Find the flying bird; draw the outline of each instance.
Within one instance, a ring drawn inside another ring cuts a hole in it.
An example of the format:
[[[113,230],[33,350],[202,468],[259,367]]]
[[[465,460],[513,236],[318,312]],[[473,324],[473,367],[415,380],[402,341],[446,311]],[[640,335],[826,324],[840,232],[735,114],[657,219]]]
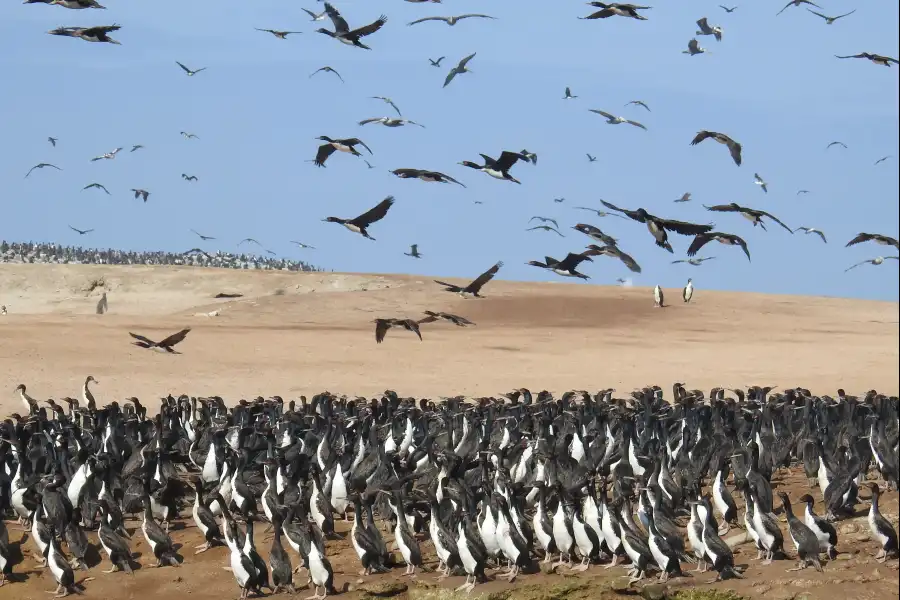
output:
[[[838,59],[859,58],[867,59],[876,64],[889,67],[893,64],[898,64],[898,60],[890,57],[864,52],[859,54],[843,56],[835,55]]]
[[[606,123],[615,125],[618,124],[625,123],[647,130],[645,126],[639,122],[626,119],[620,116],[616,116],[604,111],[596,109],[589,109],[589,111],[600,115],[606,119]]]
[[[710,26],[706,17],[703,17],[696,22],[700,30],[696,32],[696,35],[713,35],[717,41],[721,41],[723,31],[721,26]]]
[[[807,8],[808,12],[809,12],[824,19],[827,25],[831,25],[836,21],[841,18],[851,15],[856,12],[856,9],[844,14],[833,17],[830,17],[818,12],[812,10]]]
[[[691,200],[691,196],[692,196],[691,192],[686,192],[679,198],[674,200],[673,202],[680,203],[687,202]]]
[[[409,252],[405,252],[404,255],[412,257],[417,259],[421,259],[422,257],[418,250],[418,244],[411,244]]]
[[[547,270],[564,277],[573,277],[588,280],[588,276],[577,271],[577,267],[584,261],[594,262],[592,258],[584,253],[568,253],[566,257],[562,260],[558,260],[552,257],[544,256],[544,262],[532,260],[525,264],[541,268]]]
[[[379,96],[372,96],[371,99],[377,99],[381,100],[392,107],[396,111],[399,116],[403,116],[400,110],[391,98],[387,97]]]
[[[202,240],[204,241],[215,240],[216,238],[212,236],[207,236],[200,233],[195,230],[191,229],[189,230],[196,235]]]
[[[144,146],[140,144],[135,144],[137,145],[133,145],[132,150],[131,148],[130,152],[133,152],[137,150],[145,148],[144,147]]]
[[[713,131],[701,130],[694,138],[691,142],[691,145],[696,145],[708,138],[711,138],[719,143],[727,146],[732,157],[736,165],[740,166],[742,161],[741,152],[742,154],[742,146],[727,135]]]
[[[323,66],[318,69],[309,75],[309,78],[311,78],[315,75],[320,72],[329,72],[334,74],[344,83],[343,79],[339,72],[333,68],[329,66]]]
[[[31,168],[26,174],[24,178],[28,178],[32,171],[38,169],[42,169],[47,167],[51,167],[57,170],[63,170],[55,165],[48,163],[39,163]]]
[[[91,160],[91,162],[102,160],[112,160],[116,158],[117,153],[123,149],[122,147],[117,147],[112,151],[99,156],[93,157]]]
[[[692,56],[700,54],[709,53],[707,49],[700,47],[698,40],[696,38],[692,38],[688,43],[688,49],[681,52]]]
[[[616,239],[606,234],[594,225],[580,223],[573,226],[573,229],[582,233],[590,237],[590,238],[607,246],[616,246],[618,242]]]
[[[593,20],[594,19],[603,19],[615,16],[619,16],[641,20],[648,20],[636,11],[652,8],[648,6],[639,6],[631,4],[617,3],[607,3],[594,1],[587,4],[602,9],[586,17],[579,17],[579,19]]]
[[[444,21],[449,26],[453,26],[463,19],[472,18],[479,18],[496,19],[496,17],[484,14],[462,14],[464,15],[446,17],[440,16],[433,16],[421,18],[413,21],[407,24],[409,26],[428,21]]]
[[[795,233],[802,230],[806,234],[817,234],[821,238],[824,243],[827,243],[827,239],[822,231],[814,228],[806,227],[801,226],[794,230]]]
[[[198,181],[198,177],[194,175],[188,175],[184,173],[181,174],[182,178],[187,181]]]
[[[890,245],[900,250],[900,242],[896,239],[885,235],[866,233],[864,232],[859,234],[848,242],[845,247],[847,247],[869,241],[873,241],[878,244],[883,245]]]
[[[91,183],[82,188],[82,191],[93,188],[102,190],[108,195],[110,195],[110,193],[105,186],[99,183]]]
[[[432,59],[430,58],[428,59],[432,67],[440,67],[440,63],[447,57],[443,56],[442,56],[437,59]]]
[[[529,223],[537,220],[542,223],[552,223],[557,228],[559,227],[558,223],[555,219],[541,216],[533,216],[529,219]]]
[[[468,56],[459,61],[459,62],[448,74],[443,85],[445,87],[459,74],[468,73],[472,72],[467,67],[468,62],[474,58],[477,53],[473,53]]]
[[[829,149],[833,146],[838,145],[844,148],[845,149],[847,149],[847,145],[842,142],[838,141],[832,141],[826,146],[826,150]]]
[[[621,261],[631,272],[641,273],[641,268],[633,257],[619,249],[616,245],[599,246],[591,244],[583,254],[587,256],[605,256],[615,258]]]
[[[188,133],[190,132],[181,131],[180,134],[187,139],[199,139],[199,138],[196,134]]]
[[[586,153],[587,159],[588,157],[589,162],[596,162],[597,160],[597,158],[593,156],[589,153]]]
[[[504,263],[500,261],[479,276],[472,282],[465,286],[459,286],[436,280],[435,282],[445,287],[444,291],[457,293],[464,297],[468,295],[475,297],[480,297],[480,289],[491,280],[502,267]]]
[[[598,209],[587,207],[578,206],[572,208],[576,209],[585,210],[595,213],[600,218],[611,216],[619,218],[626,219],[627,217],[616,213],[612,213]]]
[[[754,183],[759,186],[765,192],[763,193],[767,193],[767,184],[761,177],[758,173],[754,173]]]
[[[185,72],[189,76],[193,76],[207,69],[207,67],[203,67],[199,69],[193,70],[189,68],[183,64],[177,61],[175,61],[177,65],[181,67]]]
[[[134,192],[134,199],[142,198],[144,202],[147,202],[150,192],[142,189],[136,189],[132,188],[131,191]]]
[[[78,27],[60,27],[49,31],[46,33],[53,35],[69,37],[76,37],[88,42],[101,43],[108,43],[118,45],[122,44],[108,35],[111,32],[119,30],[122,26],[116,25],[109,26],[98,26],[86,28]]]
[[[326,161],[330,155],[337,151],[349,153],[357,157],[362,155],[355,148],[356,145],[362,145],[371,155],[372,153],[369,147],[358,138],[334,139],[327,136],[320,136],[316,139],[327,142],[318,147],[317,153],[313,162],[320,167],[324,167]]]
[[[392,318],[388,319],[378,318],[373,321],[376,325],[375,334],[376,342],[381,344],[388,330],[394,327],[402,328],[408,331],[415,333],[421,342],[422,338],[418,323],[414,320],[410,319],[400,319]]]
[[[509,174],[509,170],[520,159],[525,160],[525,157],[519,153],[507,151],[503,151],[498,159],[494,159],[484,154],[480,154],[484,162],[484,166],[470,161],[463,161],[458,164],[483,172],[496,179],[501,179],[514,182],[518,184],[522,183]]]
[[[716,241],[725,245],[736,245],[742,248],[750,262],[750,254],[746,243],[743,239],[736,235],[726,233],[709,231],[711,232],[699,234],[695,237],[688,249],[687,254],[690,257],[694,256],[704,245],[711,241]]]
[[[797,195],[806,194],[812,193],[808,190],[804,189],[800,189],[799,191],[798,189]]]
[[[298,34],[303,33],[298,31],[285,31],[279,30],[265,29],[255,28],[257,31],[269,33],[273,35],[277,38],[282,40],[286,39],[288,35],[294,34]]]
[[[57,147],[56,146],[58,139],[59,138],[49,137],[48,136],[47,141],[51,143],[53,147]]]
[[[376,117],[374,118],[370,118],[359,121],[358,125],[364,125],[370,123],[378,123],[391,128],[403,126],[408,124],[411,125],[415,125],[424,128],[425,126],[414,121],[403,118],[383,117]]]
[[[377,168],[371,164],[368,160],[364,160],[365,165],[366,164],[368,169],[372,169]]]
[[[305,12],[311,17],[312,22],[324,20],[327,12],[323,10],[322,12],[317,14],[314,12],[304,8],[300,8]]]
[[[52,5],[58,5],[68,9],[85,9],[89,8],[100,9],[105,9],[106,7],[101,5],[95,0],[50,0],[48,3]]]
[[[465,188],[465,185],[453,178],[440,172],[410,168],[400,168],[389,172],[400,178],[413,178],[428,182],[451,183],[455,183]]]
[[[538,226],[527,228],[526,231],[542,230],[544,231],[557,233],[561,237],[566,237],[555,228],[551,226],[545,225],[538,225]]]
[[[172,348],[184,340],[187,335],[191,330],[191,328],[186,328],[172,335],[171,335],[159,342],[155,342],[144,336],[130,332],[128,334],[138,341],[132,343],[142,348],[149,349],[159,349],[174,354],[180,354]]]
[[[703,225],[673,220],[662,219],[649,213],[644,208],[639,208],[635,211],[620,208],[601,199],[602,204],[611,210],[620,212],[631,219],[646,224],[649,232],[654,237],[656,245],[672,253],[674,252],[668,240],[667,230],[682,235],[702,235],[712,230],[713,225]]]
[[[896,260],[900,259],[900,256],[887,256],[885,257],[879,256],[873,259],[869,259],[853,265],[844,270],[845,272],[849,272],[848,271],[864,264],[871,264],[874,266],[878,266],[884,263],[885,259],[892,259]]]
[[[878,159],[874,164],[876,166],[881,163],[893,157],[892,155],[888,155]]]
[[[564,96],[562,99],[566,100],[571,99],[575,99],[579,97],[577,96],[572,94],[571,91],[570,87],[566,87],[564,92]]]
[[[732,13],[739,7],[737,6],[730,8],[723,5],[719,5],[719,7],[723,9],[726,13]]]
[[[704,206],[707,210],[717,212],[736,212],[752,222],[754,226],[759,225],[764,230],[766,230],[765,224],[761,219],[765,217],[771,219],[792,234],[794,232],[781,221],[771,214],[765,211],[744,207],[734,203],[724,205]]]
[[[777,14],[776,16],[780,15],[783,12],[788,8],[792,6],[798,7],[802,4],[807,4],[821,9],[821,7],[814,3],[809,0],[790,0]]]
[[[327,16],[332,20],[335,31],[333,31],[323,28],[318,29],[317,32],[327,35],[347,45],[355,46],[364,49],[372,49],[363,43],[359,40],[376,32],[386,23],[387,17],[382,15],[375,21],[365,26],[350,30],[347,22],[336,9],[326,1],[324,5]]]
[[[323,221],[340,224],[354,233],[358,233],[364,237],[374,241],[375,239],[368,234],[367,228],[376,222],[384,218],[394,202],[394,196],[389,196],[377,205],[364,213],[352,219],[347,219],[335,217],[328,217]]]
[[[244,238],[243,240],[239,241],[237,245],[239,246],[243,244],[244,243],[252,243],[257,245],[258,246],[262,247],[261,243],[257,240],[253,238]]]
[[[316,249],[315,247],[305,243],[298,241],[292,241],[290,242],[298,246],[303,249]]]
[[[465,327],[469,325],[475,325],[475,323],[463,317],[445,312],[438,312],[426,310],[423,313],[427,316],[417,322],[423,324],[435,322],[439,320],[444,320],[450,322],[459,327]]]
[[[79,229],[71,226],[68,227],[80,235],[84,235],[86,234],[94,231],[94,229],[82,230]]]
[[[525,149],[523,149],[518,153],[523,157],[526,162],[531,162],[532,165],[536,165],[538,158],[536,153],[532,153]]]
[[[675,264],[684,263],[689,264],[693,266],[700,266],[704,262],[708,260],[715,259],[714,255],[713,257],[701,257],[685,259],[679,259],[674,261],[670,264]]]
[[[640,106],[644,108],[649,112],[651,112],[651,110],[647,104],[643,101],[639,100],[633,100],[628,102],[625,106],[631,105],[635,105]]]

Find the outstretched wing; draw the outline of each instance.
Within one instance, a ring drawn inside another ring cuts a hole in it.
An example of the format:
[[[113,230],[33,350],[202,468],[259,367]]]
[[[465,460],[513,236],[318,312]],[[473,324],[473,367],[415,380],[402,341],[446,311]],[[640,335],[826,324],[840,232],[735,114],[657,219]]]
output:
[[[460,61],[459,60],[458,66],[459,68],[463,68],[467,66],[468,62],[473,59],[476,55],[478,53],[473,53],[464,58]]]
[[[445,286],[446,291],[457,292],[461,291],[464,289],[454,284],[450,284],[439,280],[433,280],[439,284]]]
[[[615,247],[617,257],[622,261],[624,265],[632,271],[632,272],[641,273],[641,268],[638,264],[633,257]]]
[[[657,218],[657,221],[661,224],[664,229],[683,235],[697,235],[711,231],[713,227],[712,225],[703,225],[675,220],[668,220]]]
[[[431,17],[426,17],[418,19],[408,23],[407,26],[411,26],[420,23],[433,20],[446,21],[446,17],[434,16],[429,16]]]
[[[691,145],[696,145],[708,138],[714,136],[716,132],[712,132],[704,130],[699,132],[698,132],[691,142]]]
[[[601,200],[601,203],[608,208],[615,211],[622,213],[627,216],[633,220],[640,222],[645,222],[645,218],[635,211],[620,208],[604,200]]]
[[[349,26],[346,21],[341,15],[338,10],[334,8],[331,4],[326,2],[324,6],[326,14],[331,20],[337,33],[345,32],[349,32]]]
[[[686,253],[690,257],[695,256],[700,249],[713,238],[709,235],[704,233],[696,235],[696,236],[690,245]]]
[[[184,340],[187,335],[191,330],[191,328],[186,328],[174,334],[169,336],[163,340],[158,343],[158,346],[163,347],[171,347],[179,343]]]
[[[381,15],[378,19],[370,24],[364,26],[350,32],[351,35],[360,37],[364,37],[376,32],[386,23],[387,19],[386,15]]]
[[[375,337],[377,343],[382,343],[387,331],[391,327],[387,320],[381,319],[376,320]]]
[[[155,342],[144,336],[130,332],[129,331],[129,335],[138,340],[149,346],[157,346],[156,342]]]
[[[503,265],[503,261],[500,261],[478,277],[467,286],[463,290],[470,293],[476,293],[488,282],[493,278]]]
[[[365,227],[385,217],[388,211],[394,202],[394,196],[388,196],[376,206],[352,220],[351,223],[355,225]]]
[[[331,154],[335,152],[335,149],[333,145],[328,143],[319,146],[314,162],[317,166],[324,167],[324,163]]]
[[[518,160],[526,158],[522,154],[514,152],[502,151],[500,157],[495,161],[494,168],[502,172],[508,171]]]
[[[772,214],[765,211],[757,211],[762,215],[772,220],[780,225],[788,231],[793,234],[793,230],[787,226],[780,220]]]
[[[860,233],[846,244],[846,248],[847,247],[874,239],[875,236],[871,234],[862,232],[864,233]]]
[[[597,109],[589,109],[590,112],[593,112],[602,116],[608,119],[614,119],[616,115],[613,115],[607,112]]]
[[[741,207],[730,204],[726,205],[720,205],[708,206],[704,204],[704,208],[710,211],[723,212],[740,212]]]

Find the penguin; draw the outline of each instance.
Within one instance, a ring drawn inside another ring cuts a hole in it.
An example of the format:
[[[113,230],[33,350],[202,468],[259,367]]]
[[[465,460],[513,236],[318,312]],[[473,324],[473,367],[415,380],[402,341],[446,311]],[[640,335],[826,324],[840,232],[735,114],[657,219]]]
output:
[[[826,520],[820,517],[813,511],[814,501],[813,496],[806,494],[799,499],[799,501],[805,503],[804,522],[809,529],[815,534],[818,540],[821,551],[825,552],[830,560],[834,560],[837,555],[836,546],[838,537],[837,532],[833,525]]]
[[[889,556],[897,556],[898,552],[898,537],[890,523],[880,512],[879,507],[879,502],[880,490],[878,484],[871,481],[868,485],[872,494],[870,510],[867,518],[873,538],[879,543],[880,550],[874,557],[881,563],[885,563]]]
[[[789,533],[798,554],[798,566],[788,571],[798,571],[806,568],[810,563],[821,573],[823,569],[819,557],[819,542],[814,532],[794,515],[789,497],[784,491],[779,491],[778,495],[782,502],[783,509],[787,518]]]

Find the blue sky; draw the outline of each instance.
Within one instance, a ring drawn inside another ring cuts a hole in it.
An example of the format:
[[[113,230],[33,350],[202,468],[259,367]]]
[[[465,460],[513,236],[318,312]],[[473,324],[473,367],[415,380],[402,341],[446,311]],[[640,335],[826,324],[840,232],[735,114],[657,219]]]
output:
[[[253,237],[275,252],[337,271],[398,272],[473,277],[498,260],[506,261],[500,279],[561,280],[524,263],[583,249],[590,239],[570,229],[578,222],[592,223],[612,235],[644,268],[638,276],[608,257],[582,266],[595,284],[631,277],[636,285],[680,287],[690,275],[699,288],[898,300],[897,262],[842,271],[857,261],[897,252],[872,243],[843,248],[858,231],[898,235],[898,72],[863,60],[838,60],[833,56],[865,51],[898,57],[898,4],[828,0],[820,3],[829,15],[858,11],[830,26],[804,9],[791,7],[776,18],[782,0],[745,2],[730,15],[711,2],[657,2],[645,22],[621,18],[584,21],[591,8],[579,2],[447,0],[443,3],[336,1],[335,5],[354,28],[387,14],[386,27],[366,39],[372,51],[349,47],[318,33],[301,7],[322,11],[323,3],[306,0],[103,2],[109,10],[76,10],[11,1],[0,4],[3,140],[0,178],[4,183],[0,238],[137,249],[236,251],[239,239]],[[643,207],[659,216],[716,225],[747,240],[754,261],[749,264],[739,249],[711,243],[700,254],[718,257],[698,268],[668,263],[683,257],[691,238],[673,235],[674,256],[656,247],[643,224],[574,210],[574,206],[600,207],[601,198],[627,208]],[[772,227],[765,233],[737,215],[708,213],[701,205],[731,202],[772,212],[790,226],[820,227],[830,242]],[[511,170],[523,185],[502,182],[456,164],[522,148],[538,153],[538,165],[518,164]],[[320,135],[362,138],[372,149],[374,170],[347,154],[333,155],[323,170],[311,164]],[[386,218],[371,228],[375,243],[320,219],[356,216],[390,194],[398,200]],[[116,46],[47,35],[49,28],[121,23]],[[387,171],[401,166],[439,170],[461,180],[468,188],[397,179]],[[710,141],[691,148],[689,142],[701,128],[727,133],[744,145],[744,166],[734,166],[725,147]],[[701,16],[724,27],[724,39],[697,38],[713,53],[691,57],[682,53]],[[376,95],[392,97],[405,116],[426,126],[393,129],[356,122],[393,113]],[[416,17],[486,12],[498,20],[470,19],[451,27],[436,21],[406,27]],[[556,218],[565,237],[542,231],[525,232],[533,214]],[[604,122],[590,107],[642,121],[649,131]],[[472,71],[441,87],[450,66],[473,51]],[[282,41],[253,27],[303,31]],[[64,171],[44,170],[22,177],[37,162],[57,163]],[[91,157],[125,146],[116,160],[90,162]],[[145,188],[152,194],[147,204],[133,199],[129,188]],[[339,70],[346,83],[327,73],[308,75],[325,64]],[[174,61],[207,71],[187,78]],[[403,255],[411,243],[419,243],[421,261]],[[766,195],[752,181],[756,171],[770,184]],[[103,183],[113,195],[81,188],[92,182]],[[190,229],[219,238],[201,245]],[[288,240],[302,240],[318,250],[298,250]],[[647,102],[652,112],[625,103],[638,99]],[[97,230],[80,238],[68,226]],[[689,190],[694,202],[671,202]],[[579,97],[563,102],[566,85]],[[184,182],[181,173],[198,175],[197,183]],[[179,131],[194,132],[200,139],[184,140]],[[834,139],[849,147],[824,149]],[[440,69],[427,62],[446,55]],[[133,143],[147,148],[130,154]],[[60,138],[55,149],[45,139]]]

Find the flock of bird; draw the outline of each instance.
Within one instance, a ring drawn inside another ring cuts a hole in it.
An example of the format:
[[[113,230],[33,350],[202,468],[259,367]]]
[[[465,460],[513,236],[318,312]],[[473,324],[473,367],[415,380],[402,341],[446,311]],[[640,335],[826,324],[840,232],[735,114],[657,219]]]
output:
[[[25,410],[0,422],[0,512],[13,514],[30,534],[29,548],[54,577],[58,596],[82,592],[87,579],[76,580],[75,572],[110,563],[104,573],[134,574],[133,536],[141,535],[150,550],[141,561],[176,567],[186,560],[168,533],[173,523],[192,522],[201,538],[193,553],[213,552],[228,566],[244,599],[251,593],[296,592],[294,574],[303,569],[317,599],[338,591],[326,541],[348,536],[364,576],[389,572],[401,565],[409,577],[426,568],[423,547],[433,548],[440,580],[454,574],[467,577],[458,589],[470,591],[492,575],[513,582],[519,575],[539,572],[538,560],[552,570],[583,571],[601,563],[626,568],[630,585],[658,572],[660,580],[686,575],[682,565],[696,563],[696,571],[715,570],[716,580],[748,577],[756,565],[736,562],[734,549],[723,538],[732,527],[745,530],[761,564],[797,559],[795,570],[824,567],[845,549],[834,523],[855,514],[859,500],[869,500],[870,550],[881,563],[898,555],[897,532],[879,510],[879,495],[898,487],[898,398],[876,393],[817,397],[801,387],[779,393],[768,387],[702,392],[674,384],[670,402],[656,385],[617,399],[613,390],[567,392],[558,398],[522,388],[498,397],[429,399],[403,398],[391,390],[376,398],[336,396],[328,392],[286,403],[280,396],[243,400],[229,409],[221,397],[166,396],[154,412],[134,397],[100,407],[87,377],[78,398],[37,401],[22,384],[15,388]],[[0,585],[18,580],[25,540],[14,545],[0,520]],[[810,491],[792,499],[784,489],[784,471],[792,466],[805,471]],[[264,522],[273,533],[267,562],[257,547],[255,524]],[[158,343],[135,334],[141,346],[173,346],[187,330]],[[345,535],[335,530],[335,516],[348,520],[352,509],[352,525]],[[140,515],[140,524],[129,532],[127,515]],[[779,523],[778,510],[787,518],[786,530]],[[384,538],[390,532],[396,555]]]
[[[697,266],[714,257],[695,256],[710,242],[739,247],[750,260],[750,250],[744,237],[734,232],[718,230],[713,224],[700,224],[652,215],[643,208],[625,209],[603,201],[610,212],[588,207],[576,207],[591,211],[599,217],[624,216],[647,226],[657,246],[674,253],[668,234],[691,236],[686,258],[672,261]],[[588,279],[587,275],[577,272],[577,265],[596,256],[619,258],[630,271],[640,273],[641,269],[637,262],[619,246],[619,241],[592,224],[578,223],[573,228],[599,242],[580,252],[571,252],[561,259],[547,256],[527,263],[565,277]],[[383,15],[368,24],[352,28],[345,17],[326,1],[321,12],[304,9],[313,22],[331,21],[332,29],[321,27],[315,31],[355,48],[372,50],[364,41],[375,37],[389,20]],[[463,160],[460,165],[506,182],[521,183],[510,171],[519,163],[537,164],[537,155],[527,150],[516,151],[504,150],[497,155],[480,154],[481,161]],[[371,147],[358,137],[345,138],[322,135],[317,138],[321,143],[310,161],[320,168],[330,165],[336,154],[346,154],[357,158],[373,154]],[[327,217],[324,221],[341,225],[371,240],[370,227],[386,216],[394,201],[390,195],[371,209],[356,217]],[[796,232],[814,233],[826,244],[826,235],[818,228],[806,226],[791,229],[769,212],[731,203],[705,207],[708,211],[737,213],[764,229],[763,217],[775,222],[792,234]],[[588,20],[624,18],[646,21],[651,7],[624,3],[588,2],[596,11],[582,18]],[[108,35],[122,28],[118,25],[88,27],[59,27],[48,32],[54,35],[74,37],[85,41],[120,44]],[[693,147],[710,139],[726,147],[735,165],[741,166],[743,148],[740,142],[723,132],[700,130],[690,142]],[[399,178],[435,183],[453,183],[465,188],[465,184],[449,174],[433,170],[407,167],[390,170]],[[357,122],[359,126],[378,124],[390,128],[424,125],[404,117],[398,105],[388,96],[372,96],[388,105],[397,116],[370,117]],[[697,37],[709,36],[722,43],[724,28],[703,17],[697,21],[696,37],[691,38],[686,53],[693,55],[708,52],[699,46]],[[432,21],[454,26],[464,21],[490,21],[498,18],[489,14],[474,13],[451,16],[428,16],[409,21],[408,26],[424,27]],[[807,4],[807,10],[830,25],[858,11],[828,17],[820,6],[807,0],[791,0],[778,13]],[[73,9],[104,9],[96,0],[25,0],[25,4],[43,3]],[[588,109],[612,125],[627,124],[642,130],[648,130],[642,122],[599,109]],[[448,71],[443,86],[447,86],[466,73],[477,54],[473,52],[460,60]],[[531,218],[541,222],[527,231],[543,231],[564,237],[555,218],[537,215]],[[898,61],[886,56],[864,52],[856,55],[838,55],[837,58],[861,58],[889,67]],[[855,240],[863,237],[897,248],[897,239],[883,234],[860,233]],[[848,271],[864,264],[881,265],[887,260],[896,260],[898,256],[878,256],[850,265]],[[255,28],[283,40],[300,31]],[[132,188],[134,198],[147,202],[152,193],[142,188]],[[175,61],[187,76],[195,77],[207,68],[192,68]],[[331,73],[343,81],[343,75],[327,64],[313,72],[310,77],[322,72]],[[118,147],[91,160],[113,160],[123,148]],[[643,100],[632,100],[626,105],[644,109],[649,114],[652,108]],[[769,184],[756,172],[753,181],[767,194]],[[48,162],[35,164],[27,173],[27,178],[37,169],[60,167]],[[111,194],[102,183],[94,182],[83,187]],[[568,86],[562,99],[570,101],[578,98]],[[441,68],[445,56],[428,60],[433,67]],[[720,5],[723,11],[731,16],[740,7]],[[417,244],[413,244],[408,256],[421,259]],[[95,229],[70,226],[78,234],[85,235]],[[197,175],[181,173],[186,182],[197,182]],[[191,229],[204,242],[217,239]],[[847,147],[842,141],[832,141],[826,148]],[[199,139],[196,134],[181,131],[186,140]],[[691,202],[689,191],[675,202]],[[315,249],[307,243],[294,241],[299,248]],[[59,139],[50,136],[49,141],[55,147]],[[875,164],[879,164],[893,157],[884,156]],[[252,237],[241,241],[260,244]],[[144,147],[137,144],[130,149],[134,152]],[[593,163],[597,158],[588,153],[587,159]]]

